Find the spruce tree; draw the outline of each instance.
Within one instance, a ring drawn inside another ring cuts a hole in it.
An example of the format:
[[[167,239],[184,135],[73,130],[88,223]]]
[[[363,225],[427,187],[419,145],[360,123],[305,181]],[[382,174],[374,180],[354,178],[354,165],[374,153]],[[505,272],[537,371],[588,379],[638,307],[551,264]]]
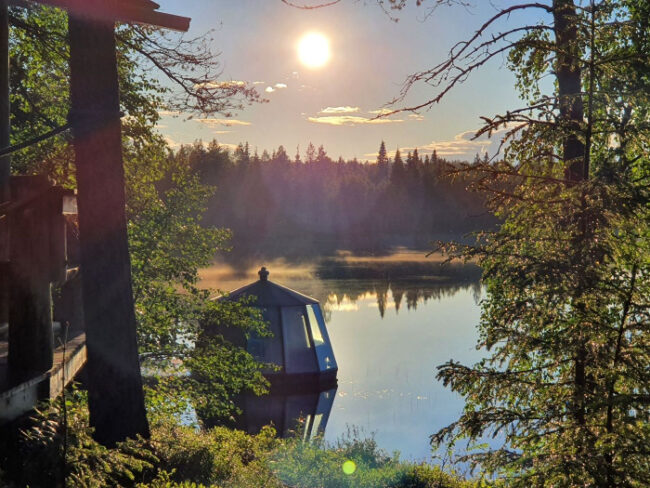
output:
[[[485,359],[470,367],[451,361],[441,367],[438,377],[466,398],[465,410],[459,420],[432,436],[435,446],[468,438],[479,443],[493,436],[492,445],[469,452],[463,459],[481,464],[488,474],[502,475],[510,486],[597,487],[638,487],[650,485],[650,275],[650,168],[647,121],[650,110],[649,3],[623,0],[590,1],[554,0],[544,3],[515,4],[498,10],[467,43],[460,43],[440,65],[411,77],[406,89],[421,81],[443,83],[442,93],[417,108],[437,103],[442,95],[490,59],[506,52],[521,96],[529,106],[489,118],[477,136],[505,128],[507,146],[498,162],[477,161],[475,165],[459,169],[477,174],[480,188],[491,192],[490,206],[504,222],[496,232],[483,234],[474,247],[444,245],[449,252],[480,260],[488,293],[483,303],[479,345],[487,350]],[[525,10],[543,13],[538,23],[508,25],[498,32],[501,20]],[[550,76],[555,80],[553,87],[541,82]]]
[[[395,153],[394,159],[393,163],[390,177],[391,183],[395,185],[403,182],[405,175],[405,166],[398,148]]]
[[[387,167],[388,163],[388,160],[387,153],[384,141],[382,139],[380,146],[378,154],[376,163],[378,167],[383,169],[383,168]]]

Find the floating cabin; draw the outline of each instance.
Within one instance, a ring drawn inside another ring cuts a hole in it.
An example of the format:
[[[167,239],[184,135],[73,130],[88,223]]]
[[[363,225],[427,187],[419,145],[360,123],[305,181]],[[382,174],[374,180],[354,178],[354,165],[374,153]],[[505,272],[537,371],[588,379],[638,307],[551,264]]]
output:
[[[265,375],[274,387],[297,385],[322,388],[335,385],[338,369],[319,302],[314,299],[268,280],[269,273],[263,266],[259,272],[260,280],[233,291],[219,300],[238,300],[245,297],[250,297],[250,305],[260,308],[273,336],[269,337],[250,336],[247,340],[242,332],[227,328],[218,329],[228,339],[243,346],[259,361],[280,366],[279,370],[266,369]]]

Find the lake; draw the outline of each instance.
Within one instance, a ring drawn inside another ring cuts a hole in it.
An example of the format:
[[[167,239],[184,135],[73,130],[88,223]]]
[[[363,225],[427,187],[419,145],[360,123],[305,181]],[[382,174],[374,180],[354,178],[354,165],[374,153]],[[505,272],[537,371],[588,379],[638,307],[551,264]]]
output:
[[[221,263],[201,271],[201,287],[230,291],[258,279],[257,272],[263,264],[270,272],[269,279],[318,299],[323,308],[338,367],[338,388],[325,394],[285,400],[285,413],[309,402],[318,403],[318,416],[312,412],[314,430],[324,430],[325,440],[334,441],[355,428],[365,435],[373,435],[379,446],[389,452],[399,451],[402,458],[417,461],[431,460],[429,435],[457,419],[463,405],[463,400],[436,380],[436,367],[450,359],[470,364],[481,358],[475,347],[480,311],[480,270],[474,265],[446,264],[439,255],[425,257],[426,252],[401,249],[394,253],[380,256],[357,256],[343,252],[331,257],[289,262],[283,259],[261,260],[237,266]],[[276,400],[261,398],[254,409],[260,411],[271,410]]]

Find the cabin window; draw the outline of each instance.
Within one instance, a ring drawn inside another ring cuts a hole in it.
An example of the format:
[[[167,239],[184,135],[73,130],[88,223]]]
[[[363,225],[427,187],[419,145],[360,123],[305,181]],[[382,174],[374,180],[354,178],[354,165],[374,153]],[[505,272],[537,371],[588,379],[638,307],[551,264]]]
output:
[[[314,342],[319,369],[321,371],[325,371],[336,368],[337,366],[329,340],[322,315],[321,309],[318,304],[306,306],[310,325],[310,328]]]
[[[317,371],[317,366],[316,359],[309,335],[307,318],[305,312],[305,307],[282,307],[282,324],[284,344],[285,364],[287,373],[309,373]]]
[[[314,309],[315,305],[311,305],[306,307],[307,309],[309,322],[314,343],[317,348],[319,345],[326,344],[321,333],[318,321]]]

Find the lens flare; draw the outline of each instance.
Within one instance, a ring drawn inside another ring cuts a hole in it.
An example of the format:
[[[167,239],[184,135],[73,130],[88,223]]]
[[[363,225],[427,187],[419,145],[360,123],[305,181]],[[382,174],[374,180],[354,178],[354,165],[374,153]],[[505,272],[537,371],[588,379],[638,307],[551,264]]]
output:
[[[344,474],[349,475],[353,474],[356,470],[356,465],[353,461],[349,460],[348,460],[343,463],[342,468]]]

